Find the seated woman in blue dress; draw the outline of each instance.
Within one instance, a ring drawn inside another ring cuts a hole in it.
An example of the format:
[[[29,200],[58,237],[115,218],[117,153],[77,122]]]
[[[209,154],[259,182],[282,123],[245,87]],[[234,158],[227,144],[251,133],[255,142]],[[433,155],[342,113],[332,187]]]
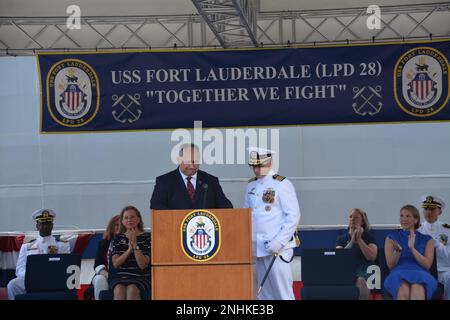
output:
[[[370,297],[370,291],[367,286],[366,280],[371,275],[367,273],[368,266],[372,265],[377,256],[377,246],[374,238],[370,232],[369,232],[371,228],[366,214],[363,210],[356,208],[352,208],[349,213],[348,232],[345,234],[338,237],[336,241],[336,248],[352,249],[356,251],[357,267],[356,273],[357,277],[356,285],[359,289],[360,294],[359,299],[362,300],[368,300]]]
[[[113,290],[114,294],[114,300],[138,300],[146,298],[148,299],[150,295],[150,235],[144,232],[144,229],[141,215],[138,209],[132,206],[126,206],[121,213],[121,233],[113,239],[112,250],[112,261],[113,265],[117,270],[110,282],[110,286]]]
[[[389,234],[386,239],[385,244],[385,253],[387,265],[391,271],[384,281],[385,288],[392,296],[398,300],[419,300],[430,299],[437,286],[437,281],[428,271],[432,265],[434,256],[434,248],[432,238],[417,231],[420,225],[420,215],[418,209],[411,205],[406,205],[400,209],[400,224],[402,229]]]

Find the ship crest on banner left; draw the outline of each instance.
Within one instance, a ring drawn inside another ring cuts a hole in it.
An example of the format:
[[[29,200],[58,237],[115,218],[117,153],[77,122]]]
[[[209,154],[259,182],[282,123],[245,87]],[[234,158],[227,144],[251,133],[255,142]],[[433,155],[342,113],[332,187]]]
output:
[[[50,114],[54,121],[63,126],[70,127],[78,127],[83,126],[90,122],[98,112],[99,106],[99,84],[98,77],[93,68],[86,63],[78,59],[65,59],[53,65],[48,74],[47,79],[47,106]]]

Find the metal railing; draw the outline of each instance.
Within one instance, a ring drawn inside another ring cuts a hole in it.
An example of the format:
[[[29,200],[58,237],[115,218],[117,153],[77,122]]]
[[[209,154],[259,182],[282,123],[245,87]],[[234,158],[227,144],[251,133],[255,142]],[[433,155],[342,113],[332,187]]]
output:
[[[213,0],[193,0],[194,4],[205,4],[199,10],[199,14],[181,15],[156,15],[103,17],[99,16],[81,17],[81,30],[71,29],[66,27],[67,17],[0,17],[0,55],[34,55],[36,51],[43,50],[75,51],[84,50],[173,48],[177,51],[180,47],[191,48],[218,48],[277,46],[288,46],[298,44],[344,43],[355,43],[369,41],[402,41],[408,39],[434,39],[450,37],[450,2],[397,6],[381,6],[381,29],[369,30],[366,25],[368,16],[366,7],[337,9],[298,11],[270,11],[262,12],[251,6],[251,1],[224,0],[214,7]]]

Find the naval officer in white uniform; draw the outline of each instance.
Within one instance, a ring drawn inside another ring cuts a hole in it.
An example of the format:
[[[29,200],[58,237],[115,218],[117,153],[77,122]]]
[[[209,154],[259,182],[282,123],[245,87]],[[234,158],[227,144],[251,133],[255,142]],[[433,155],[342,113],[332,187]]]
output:
[[[27,257],[28,255],[41,254],[70,253],[70,244],[58,241],[51,235],[53,227],[53,223],[56,213],[50,209],[41,209],[36,211],[32,214],[32,218],[36,221],[36,228],[39,232],[39,236],[34,241],[22,245],[20,251],[16,267],[16,274],[17,278],[11,280],[7,286],[8,300],[14,300],[16,295],[22,294],[26,293],[25,284],[25,276]]]
[[[257,271],[258,284],[260,284],[269,267],[274,255],[278,255],[257,299],[264,300],[294,300],[293,287],[293,279],[290,262],[293,258],[293,248],[297,246],[296,230],[300,220],[300,209],[295,189],[289,180],[273,171],[272,164],[272,151],[259,148],[249,148],[249,163],[255,175],[248,183],[245,194],[244,207],[252,209],[252,220],[254,239],[256,243]]]
[[[444,285],[444,299],[450,300],[450,246],[449,242],[450,234],[450,225],[443,223],[439,219],[445,206],[445,204],[443,200],[437,196],[433,195],[426,195],[421,198],[424,217],[425,221],[418,230],[419,232],[430,235],[434,239],[434,243],[436,251],[437,260],[438,278],[439,282]]]

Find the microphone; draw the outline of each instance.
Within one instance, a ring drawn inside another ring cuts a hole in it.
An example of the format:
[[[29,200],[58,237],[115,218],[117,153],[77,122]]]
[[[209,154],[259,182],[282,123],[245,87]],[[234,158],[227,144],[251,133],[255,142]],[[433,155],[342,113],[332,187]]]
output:
[[[203,203],[203,207],[201,208],[206,209],[206,201],[207,197],[208,185],[209,184],[205,183],[202,186],[203,190],[204,188]]]

